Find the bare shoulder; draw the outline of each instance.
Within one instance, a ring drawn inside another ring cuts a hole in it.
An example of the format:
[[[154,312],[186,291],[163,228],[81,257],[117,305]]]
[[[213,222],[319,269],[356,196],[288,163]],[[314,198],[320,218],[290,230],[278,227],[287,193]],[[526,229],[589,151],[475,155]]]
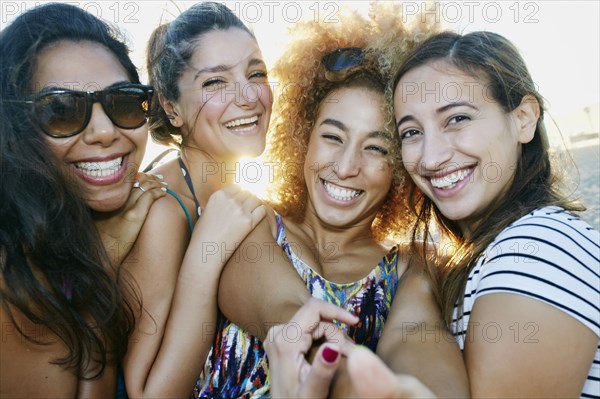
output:
[[[190,238],[190,229],[185,213],[177,200],[172,195],[168,195],[155,201],[150,210],[138,237],[130,253],[123,263],[123,267],[130,272],[137,281],[150,278],[153,274],[157,279],[173,280],[178,272]]]

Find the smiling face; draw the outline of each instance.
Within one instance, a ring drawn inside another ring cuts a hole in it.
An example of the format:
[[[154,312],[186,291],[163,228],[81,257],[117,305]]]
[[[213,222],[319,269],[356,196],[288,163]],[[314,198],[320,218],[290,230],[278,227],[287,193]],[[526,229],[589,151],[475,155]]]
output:
[[[443,61],[436,61],[413,69],[406,73],[398,83],[394,96],[395,115],[402,144],[402,156],[405,167],[417,186],[429,197],[444,216],[458,223],[464,234],[470,232],[493,202],[498,200],[511,184],[521,149],[521,144],[528,142],[532,138],[518,127],[520,122],[516,114],[519,108],[507,114],[488,93],[486,83],[463,72]]]
[[[369,227],[384,201],[390,189],[393,177],[387,154],[391,145],[389,134],[384,132],[384,116],[382,112],[384,105],[382,95],[371,90],[360,88],[342,88],[329,94],[322,102],[310,138],[304,168],[304,173],[309,198],[308,211],[314,212],[321,221],[335,227],[346,227],[363,223]]]
[[[272,106],[272,94],[267,78],[267,71],[259,48],[254,38],[240,28],[231,28],[226,30],[209,31],[200,37],[191,61],[192,68],[188,69],[179,80],[180,98],[175,102],[167,101],[163,105],[168,114],[174,115],[173,123],[182,128],[184,139],[184,146],[199,148],[216,160],[226,160],[237,159],[243,156],[258,156],[263,152]]]
[[[125,204],[144,154],[148,133],[147,124],[135,129],[122,129],[115,126],[105,113],[100,103],[94,103],[90,121],[82,132],[74,136],[66,138],[57,138],[47,137],[48,144],[68,176],[73,177],[81,189],[83,197],[91,209],[100,212],[108,212],[116,210]],[[55,88],[83,91],[97,91],[116,84],[131,81],[127,73],[118,60],[108,49],[96,43],[85,41],[80,42],[62,41],[51,45],[42,50],[36,60],[37,67],[33,74],[32,85],[35,92]]]

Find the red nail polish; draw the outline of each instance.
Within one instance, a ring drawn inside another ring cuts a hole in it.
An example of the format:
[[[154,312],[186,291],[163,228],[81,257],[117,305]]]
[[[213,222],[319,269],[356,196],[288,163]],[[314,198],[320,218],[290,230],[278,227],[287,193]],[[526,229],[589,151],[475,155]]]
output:
[[[339,355],[339,352],[329,347],[325,347],[322,353],[322,357],[325,362],[330,364],[336,361]]]

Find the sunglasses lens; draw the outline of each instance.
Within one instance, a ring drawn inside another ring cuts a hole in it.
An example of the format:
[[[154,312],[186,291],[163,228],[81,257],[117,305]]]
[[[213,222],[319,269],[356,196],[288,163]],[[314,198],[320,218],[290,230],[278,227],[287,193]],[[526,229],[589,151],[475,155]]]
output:
[[[122,128],[130,129],[142,126],[146,121],[146,116],[149,109],[149,95],[144,89],[137,87],[122,87],[108,91],[104,99],[104,105],[106,111],[115,125]]]
[[[323,61],[327,69],[332,72],[337,72],[360,65],[362,63],[364,55],[362,49],[358,48],[345,48],[341,49],[338,49],[324,56]]]
[[[82,129],[84,123],[86,112],[86,101],[85,94],[74,92],[67,92],[65,93],[49,93],[38,98],[34,103],[34,115],[41,129],[48,134],[57,137],[68,136]]]

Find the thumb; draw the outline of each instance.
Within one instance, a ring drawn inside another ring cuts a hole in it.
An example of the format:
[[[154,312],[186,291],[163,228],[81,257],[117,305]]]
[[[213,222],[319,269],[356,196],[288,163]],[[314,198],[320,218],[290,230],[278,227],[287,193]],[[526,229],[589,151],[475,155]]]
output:
[[[319,348],[308,373],[302,385],[301,397],[320,398],[324,398],[328,397],[331,383],[336,372],[341,362],[340,349],[336,344],[326,343]]]

